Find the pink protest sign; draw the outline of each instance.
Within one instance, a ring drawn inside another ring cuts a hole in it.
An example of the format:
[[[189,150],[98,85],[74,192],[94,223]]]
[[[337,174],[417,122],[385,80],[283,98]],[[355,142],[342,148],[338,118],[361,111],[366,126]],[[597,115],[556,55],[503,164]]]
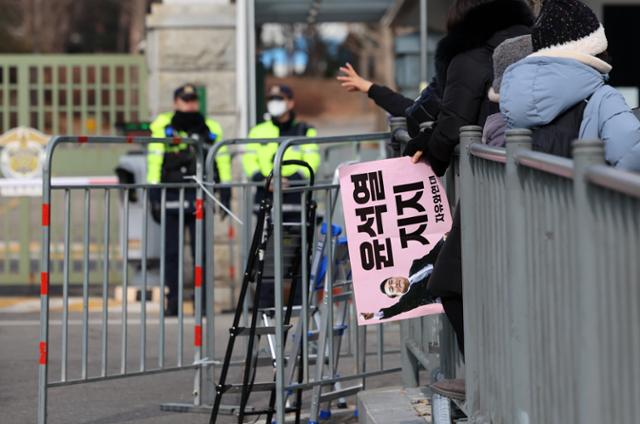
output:
[[[443,308],[433,300],[427,290],[427,283],[445,236],[450,230],[452,221],[444,188],[440,180],[426,163],[412,164],[410,157],[403,157],[344,166],[339,169],[341,193],[359,326],[441,313]]]

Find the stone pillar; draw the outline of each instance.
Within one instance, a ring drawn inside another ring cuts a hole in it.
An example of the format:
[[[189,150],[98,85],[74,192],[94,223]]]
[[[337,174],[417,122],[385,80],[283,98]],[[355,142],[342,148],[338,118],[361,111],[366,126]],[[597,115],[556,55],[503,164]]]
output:
[[[149,73],[148,89],[151,118],[157,114],[172,109],[174,88],[186,82],[205,86],[207,91],[206,103],[208,115],[219,122],[223,127],[225,139],[237,136],[236,132],[235,45],[235,5],[228,0],[163,0],[163,3],[153,4],[151,12],[146,18],[147,34],[146,54]]]

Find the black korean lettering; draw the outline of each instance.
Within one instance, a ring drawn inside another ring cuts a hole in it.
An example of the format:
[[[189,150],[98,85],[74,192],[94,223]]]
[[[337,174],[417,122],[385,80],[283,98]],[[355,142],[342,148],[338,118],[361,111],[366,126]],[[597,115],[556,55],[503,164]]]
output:
[[[387,205],[378,205],[369,207],[359,208],[355,210],[356,215],[359,217],[362,224],[357,226],[357,231],[360,233],[367,233],[369,236],[374,237],[383,233],[383,225],[382,214],[387,212]],[[373,229],[375,223],[376,230]]]
[[[384,183],[382,175],[382,171],[360,174],[355,174],[350,177],[354,187],[353,196],[355,202],[359,204],[365,204],[371,201],[385,200],[384,187]]]
[[[369,271],[375,268],[378,270],[385,268],[394,266],[393,253],[391,245],[391,238],[384,239],[384,244],[378,240],[374,240],[371,242],[365,242],[360,245],[360,256],[363,269]]]
[[[421,235],[426,231],[428,225],[424,224],[419,226],[416,230],[412,232],[408,232],[406,228],[400,228],[399,232],[400,236],[401,244],[401,248],[406,249],[408,246],[409,241],[415,241],[423,245],[428,245],[429,243],[428,239],[427,239]]]
[[[416,183],[413,183],[395,186],[394,189],[397,214],[401,216],[405,213],[405,209],[412,209],[418,212],[425,212],[426,210],[419,202],[423,195],[424,185],[421,181]],[[409,192],[416,192],[410,199],[402,199],[402,193],[406,193]]]
[[[351,180],[353,184],[354,188],[353,193],[353,198],[356,203],[361,204],[367,204],[370,200],[370,194],[367,186],[368,178],[367,173],[363,174],[355,174],[351,176]]]
[[[360,251],[360,256],[361,264],[363,269],[368,271],[372,270],[375,266],[374,253],[373,244],[370,242],[365,242],[360,245],[359,249]]]
[[[384,200],[385,198],[384,183],[382,173],[382,171],[373,172],[369,173],[369,179],[372,197],[372,200],[375,201]]]

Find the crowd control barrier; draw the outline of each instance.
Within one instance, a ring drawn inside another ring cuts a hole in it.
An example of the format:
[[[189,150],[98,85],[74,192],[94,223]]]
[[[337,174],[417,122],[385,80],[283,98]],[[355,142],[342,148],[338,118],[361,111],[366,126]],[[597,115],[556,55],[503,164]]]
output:
[[[464,296],[466,401],[464,407],[471,423],[616,423],[637,421],[637,406],[640,402],[640,351],[638,326],[640,268],[638,264],[640,232],[640,175],[619,170],[605,164],[602,141],[575,141],[572,160],[531,151],[531,133],[527,130],[508,130],[506,149],[491,147],[481,144],[481,127],[465,127],[461,130],[460,175]]]
[[[240,156],[246,144],[278,142],[280,147],[274,159],[273,248],[268,260],[274,274],[275,307],[263,312],[261,325],[274,327],[273,333],[264,332],[266,342],[255,362],[275,389],[272,408],[277,422],[284,422],[285,412],[295,406],[307,412],[310,423],[330,416],[333,406],[344,407],[348,398],[365,389],[368,379],[401,371],[397,365],[403,348],[397,322],[358,328],[351,291],[350,270],[336,175],[331,175],[340,162],[380,159],[390,135],[386,133],[334,137],[226,140],[215,144],[205,156],[198,146],[197,174],[182,184],[154,184],[119,183],[75,185],[53,185],[51,164],[57,147],[64,143],[145,145],[154,142],[199,144],[189,139],[156,139],[140,137],[54,137],[48,146],[43,177],[41,289],[41,335],[39,347],[38,423],[47,423],[47,399],[49,390],[62,390],[67,386],[183,370],[194,371],[193,404],[170,403],[160,406],[167,411],[210,411],[216,396],[216,372],[223,362],[217,354],[230,333],[214,325],[219,318],[213,282],[222,271],[216,265],[220,258],[230,258],[228,272],[232,279],[243,278],[234,269],[246,269],[254,227],[254,191],[260,183],[237,179],[229,183],[213,182],[214,163],[224,146],[232,156]],[[169,236],[179,242],[179,310],[177,318],[164,317],[164,296],[149,302],[147,291],[150,214],[150,192],[161,191],[159,275],[160,293],[165,293],[165,246]],[[314,245],[313,255],[301,259],[303,302],[294,313],[290,325],[284,326],[283,301],[285,287],[284,262],[289,260],[285,241],[292,228],[316,225],[311,241],[305,231],[299,232],[301,245]],[[284,152],[304,143],[318,144],[325,159],[334,161],[323,165],[320,179],[311,186],[291,184],[287,189],[281,185],[280,175]],[[70,235],[82,234],[83,270],[81,332],[70,332],[68,324],[73,314],[69,309],[69,253],[73,248]],[[195,190],[196,248],[194,266],[194,316],[183,309],[188,279],[185,264],[185,215],[190,212],[184,203],[186,190]],[[313,198],[318,204],[318,222],[307,224],[304,212],[295,223],[288,218],[296,209],[283,204],[283,196],[289,193],[302,193],[301,213],[306,198]],[[132,251],[138,248],[141,284],[139,310],[133,310],[126,297],[131,283]],[[167,234],[167,190],[178,190],[180,225],[176,234]],[[60,323],[61,334],[51,332],[51,311],[50,285],[62,284]],[[213,215],[221,206],[211,197],[217,189],[231,188],[233,201],[226,224]],[[131,208],[134,201],[142,203],[141,245],[132,246],[130,240]],[[61,244],[64,269],[60,281],[52,281],[50,246]],[[123,298],[116,317],[108,299],[114,285],[113,274],[115,268],[121,276]],[[217,240],[223,232],[239,239],[239,247],[221,248]],[[91,266],[92,245],[102,244],[102,264]],[[81,359],[79,369],[70,369],[70,357],[77,345]],[[311,400],[303,405],[291,395],[305,390],[311,394]],[[90,303],[96,294],[100,295],[99,313],[90,313]],[[222,413],[237,413],[239,405],[221,405]],[[235,369],[244,364],[245,353],[231,359]],[[89,331],[100,331],[100,343],[90,343]],[[245,301],[242,326],[248,323],[250,301]],[[64,221],[60,231],[51,231],[51,220]],[[188,344],[193,344],[193,359],[184,354]],[[120,235],[120,246],[115,246],[113,233]],[[78,206],[74,193],[81,197],[82,204]],[[253,405],[244,405],[249,412],[254,410]],[[191,324],[193,331],[184,331]]]
[[[174,184],[113,184],[51,185],[53,159],[58,146],[69,143],[83,145],[128,144],[145,146],[149,143],[161,142],[169,145],[183,143],[195,146],[197,161],[196,177],[201,180],[203,173],[203,153],[200,143],[187,138],[159,139],[136,137],[75,137],[59,136],[52,138],[48,145],[43,169],[42,216],[41,300],[41,325],[39,347],[38,424],[46,424],[48,391],[55,388],[59,390],[66,386],[195,368],[194,392],[196,405],[200,402],[201,385],[200,368],[203,340],[201,295],[203,280],[202,266],[204,233],[203,220],[204,215],[202,191],[196,183],[189,182]],[[176,325],[175,345],[169,348],[165,335],[168,318],[164,317],[165,234],[167,210],[167,190],[177,190],[179,194],[178,209],[180,225],[175,237],[179,243],[179,309]],[[150,190],[161,190],[160,245],[160,295],[156,303],[159,317],[148,321],[147,304],[147,262]],[[139,316],[131,320],[128,300],[130,248],[129,230],[130,204],[135,197],[137,192],[143,209],[141,246],[134,246],[141,250],[141,283]],[[83,262],[81,333],[69,332],[69,282],[71,246],[70,231],[81,231],[71,217],[80,211],[82,216],[81,222]],[[194,289],[195,309],[193,318],[186,319],[183,308],[184,286],[185,194],[186,190],[195,190],[195,240]],[[63,255],[61,334],[53,335],[50,326],[51,281],[50,274],[52,234],[50,222],[60,218],[64,220],[62,234],[57,235],[63,239]],[[121,268],[122,282],[122,307],[116,320],[111,316],[109,304],[110,273],[116,260]],[[113,193],[117,193],[122,204],[121,243],[119,250],[113,246],[112,235]],[[89,314],[90,281],[102,280],[100,314]],[[94,233],[102,234],[102,265],[97,269],[90,267],[91,244],[95,240]],[[100,346],[89,346],[89,332],[96,329],[100,332]],[[79,369],[70,369],[69,356],[77,354],[78,349],[81,357]],[[189,339],[193,348],[193,361],[185,357],[185,338]],[[72,192],[82,192],[82,205],[72,204]],[[103,209],[100,214],[91,205],[94,198],[100,198]],[[152,330],[157,341],[152,347],[149,342]],[[186,320],[192,324],[192,330],[185,333]],[[130,335],[133,327],[138,331],[134,341]],[[119,342],[117,346],[110,345],[117,338]],[[158,359],[152,364],[150,356]],[[120,325],[109,325],[115,321]],[[59,378],[53,378],[58,371]],[[60,192],[62,196],[53,195]]]

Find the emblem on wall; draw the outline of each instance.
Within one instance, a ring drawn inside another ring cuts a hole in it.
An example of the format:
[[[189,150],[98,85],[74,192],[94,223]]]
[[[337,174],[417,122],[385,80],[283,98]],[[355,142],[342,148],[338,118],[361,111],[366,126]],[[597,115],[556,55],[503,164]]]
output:
[[[5,178],[18,178],[20,179],[33,178],[41,177],[43,164],[45,157],[45,147],[51,137],[32,128],[24,127],[19,127],[9,130],[0,137],[0,171]]]

